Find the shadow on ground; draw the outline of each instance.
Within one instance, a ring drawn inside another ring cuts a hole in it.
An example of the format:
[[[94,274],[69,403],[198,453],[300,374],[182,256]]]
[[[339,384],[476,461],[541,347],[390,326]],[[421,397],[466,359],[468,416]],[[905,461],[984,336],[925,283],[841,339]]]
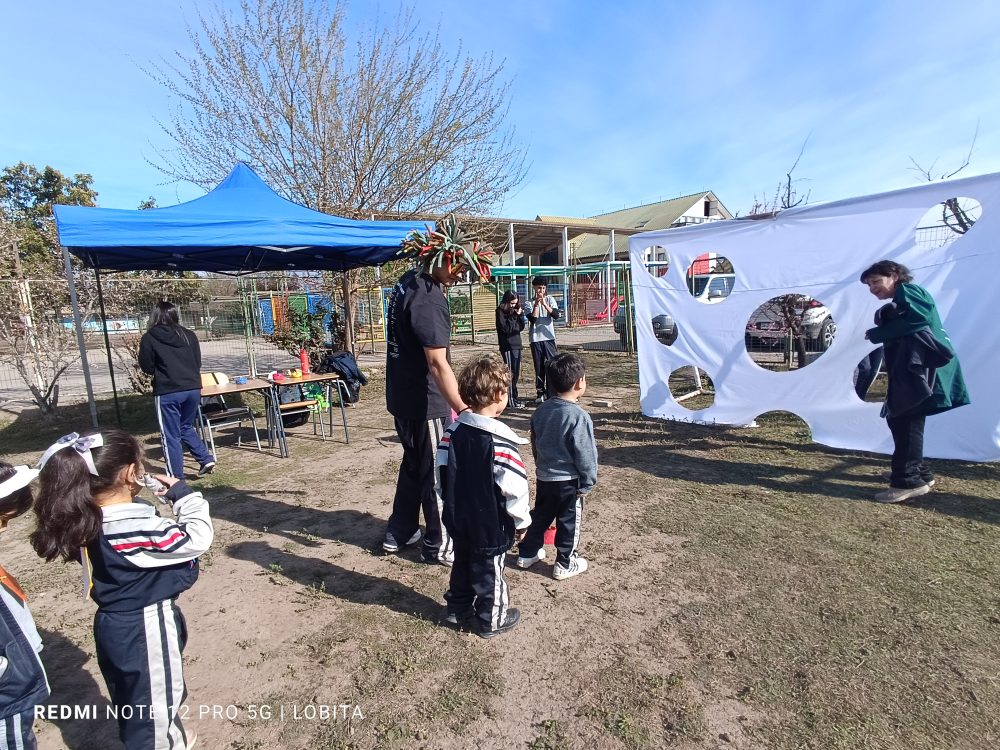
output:
[[[396,581],[350,570],[324,560],[304,557],[277,549],[262,541],[237,543],[228,547],[225,553],[232,558],[254,562],[265,570],[280,575],[318,592],[362,605],[381,605],[393,611],[420,619],[435,620],[440,614],[444,605]]]
[[[90,707],[97,715],[53,719],[49,721],[59,729],[65,747],[77,750],[106,750],[119,747],[117,722],[112,718],[108,718],[109,700],[102,694],[100,685],[84,667],[90,656],[71,641],[56,632],[38,629],[44,645],[41,655],[52,691],[46,705],[55,707],[56,712],[62,707]]]

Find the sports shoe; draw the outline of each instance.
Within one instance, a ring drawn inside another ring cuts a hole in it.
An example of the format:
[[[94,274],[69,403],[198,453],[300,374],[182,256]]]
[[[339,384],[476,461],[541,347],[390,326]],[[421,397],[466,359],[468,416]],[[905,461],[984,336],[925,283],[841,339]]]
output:
[[[462,613],[456,613],[448,611],[444,621],[445,623],[456,627],[469,620],[475,617],[475,609],[470,608]]]
[[[546,555],[544,548],[539,548],[538,552],[533,556],[529,557],[517,557],[516,566],[521,569],[528,569],[537,562],[545,559]]]
[[[478,631],[479,637],[488,639],[509,631],[516,627],[520,620],[520,613],[518,608],[509,608],[504,622],[495,630],[482,630]]]
[[[421,562],[428,564],[441,565],[451,567],[454,562],[454,552],[434,553],[429,553],[425,551],[421,551]]]
[[[588,563],[587,559],[577,556],[573,557],[568,566],[564,566],[558,563],[554,566],[553,575],[554,579],[561,580],[572,577],[587,571],[588,567]]]
[[[384,551],[388,553],[394,553],[399,551],[401,547],[391,532],[387,531],[384,538],[383,545]],[[419,541],[423,535],[419,527],[414,533],[402,546],[409,546]]]
[[[887,481],[891,480],[892,475],[892,471],[886,471],[881,474],[882,478]],[[932,479],[929,481],[925,482],[928,487],[931,488],[936,484],[936,479]]]
[[[197,473],[197,477],[203,477],[209,474],[213,473],[214,469],[216,466],[216,462],[213,460],[202,465]]]
[[[876,494],[874,499],[878,502],[883,503],[898,503],[914,497],[922,496],[928,493],[931,489],[929,484],[924,484],[913,488],[890,488],[887,490]]]

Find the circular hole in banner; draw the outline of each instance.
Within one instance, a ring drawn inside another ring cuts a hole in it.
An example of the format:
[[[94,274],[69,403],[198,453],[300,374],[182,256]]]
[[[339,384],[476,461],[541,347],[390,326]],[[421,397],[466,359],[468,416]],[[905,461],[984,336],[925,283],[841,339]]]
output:
[[[668,313],[662,313],[653,316],[651,320],[652,331],[657,341],[666,346],[672,346],[678,338],[678,325],[673,316]],[[636,351],[638,342],[636,338],[634,327],[628,325],[623,314],[620,318],[616,318],[615,330],[618,334],[622,349],[627,351],[630,335],[632,340],[632,350]],[[618,309],[624,309],[623,305]]]
[[[659,246],[651,246],[646,248],[642,251],[644,264],[648,272],[652,275],[658,277],[662,277],[666,275],[669,269],[670,263],[669,254],[665,247]]]
[[[704,370],[695,366],[684,366],[671,372],[668,382],[669,389],[675,401],[682,406],[693,411],[702,410],[713,406],[715,390],[713,381]]]
[[[748,354],[754,363],[765,369],[779,371],[803,368],[817,359],[833,345],[837,333],[836,323],[830,311],[822,301],[802,294],[785,294],[770,299],[758,307],[748,319],[745,330],[745,346]]]
[[[735,272],[732,264],[726,257],[713,253],[704,253],[696,258],[688,268],[686,274],[686,283],[689,293],[698,301],[705,304],[715,304],[725,301],[732,291],[735,283]]]
[[[954,197],[937,204],[927,211],[918,222],[915,232],[915,241],[918,247],[928,249],[944,247],[971,230],[982,214],[982,206],[976,199],[965,197]]]
[[[884,403],[886,395],[888,382],[883,366],[883,347],[877,347],[859,361],[853,372],[853,383],[857,397],[863,401],[873,403]]]

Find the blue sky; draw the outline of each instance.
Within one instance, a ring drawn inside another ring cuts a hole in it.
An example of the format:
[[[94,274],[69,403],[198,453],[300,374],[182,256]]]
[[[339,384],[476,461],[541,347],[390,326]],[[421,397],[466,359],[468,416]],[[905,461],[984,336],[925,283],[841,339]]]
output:
[[[417,13],[428,28],[440,23],[443,39],[462,39],[469,50],[494,52],[513,81],[510,121],[528,148],[529,173],[521,189],[496,214],[529,219],[538,214],[585,216],[711,189],[731,211],[746,213],[756,196],[769,197],[808,139],[795,175],[814,203],[917,184],[910,157],[940,173],[956,168],[966,156],[978,123],[978,136],[967,175],[1000,171],[1000,98],[993,89],[1000,78],[1000,4],[975,1],[949,5],[919,0],[908,2],[734,2],[507,0],[501,3],[454,0],[421,0]],[[184,24],[197,22],[195,0],[15,3],[4,2],[5,62],[0,77],[0,167],[20,161],[93,175],[101,206],[130,209],[152,194],[163,207],[202,193],[187,184],[168,184],[149,162],[171,145],[155,123],[169,112],[170,98],[139,67],[189,48]],[[349,10],[353,17],[368,15],[373,4],[358,1]]]

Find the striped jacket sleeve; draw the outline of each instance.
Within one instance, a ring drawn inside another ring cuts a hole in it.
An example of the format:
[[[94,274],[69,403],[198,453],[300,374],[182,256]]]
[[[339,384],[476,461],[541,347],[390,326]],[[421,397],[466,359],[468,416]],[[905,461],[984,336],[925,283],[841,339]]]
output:
[[[531,522],[529,496],[529,488],[525,466],[516,445],[494,435],[494,479],[506,499],[505,505],[507,512],[515,522],[515,528],[520,530],[529,527]]]
[[[154,515],[149,517],[122,519],[106,525],[105,536],[114,549],[136,566],[142,568],[163,567],[194,560],[208,550],[214,538],[214,531],[207,502],[200,492],[193,491],[182,482],[177,482],[166,495],[172,501],[176,519],[170,519]]]

